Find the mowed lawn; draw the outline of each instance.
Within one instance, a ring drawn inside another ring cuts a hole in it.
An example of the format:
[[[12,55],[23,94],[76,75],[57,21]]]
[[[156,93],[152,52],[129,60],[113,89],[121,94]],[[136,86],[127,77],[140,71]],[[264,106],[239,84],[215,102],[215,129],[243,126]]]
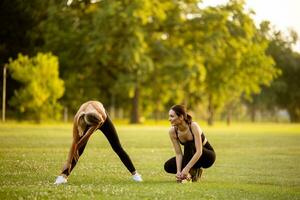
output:
[[[133,161],[136,167],[143,177],[144,182],[136,183],[132,181],[130,175],[119,159],[110,147],[105,137],[98,131],[92,136],[83,154],[68,180],[68,184],[58,186],[52,185],[66,159],[71,141],[71,124],[61,125],[42,125],[12,124],[0,124],[0,199],[152,199],[222,199],[226,200],[235,199],[300,199],[300,125],[278,124],[247,124],[233,125],[229,127],[221,125],[214,127],[202,126],[208,139],[215,149],[218,157],[214,166],[204,171],[201,181],[196,183],[180,184],[176,183],[174,176],[164,172],[163,166],[165,161],[174,155],[173,149],[168,134],[168,126],[155,125],[151,126],[141,126],[117,125],[117,129],[121,142]]]

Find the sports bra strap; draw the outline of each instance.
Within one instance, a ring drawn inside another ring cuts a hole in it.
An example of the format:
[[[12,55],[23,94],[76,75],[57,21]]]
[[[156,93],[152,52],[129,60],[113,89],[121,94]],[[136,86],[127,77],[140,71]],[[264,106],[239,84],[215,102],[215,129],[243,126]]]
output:
[[[194,141],[194,135],[192,131],[191,124],[187,125],[189,126],[189,129],[192,135]],[[202,136],[202,133],[201,134]]]
[[[174,127],[176,135],[177,138],[179,142],[183,145],[184,143],[181,142],[178,136],[178,130],[177,132],[178,128],[176,127]]]
[[[207,142],[206,138],[203,132],[201,134],[201,138],[203,145]],[[181,142],[178,136],[178,129],[176,126],[175,129],[176,136],[178,140],[181,144],[185,144],[182,142]],[[191,124],[189,124],[189,129],[192,135],[193,139],[192,141],[194,141],[194,136],[191,126]]]

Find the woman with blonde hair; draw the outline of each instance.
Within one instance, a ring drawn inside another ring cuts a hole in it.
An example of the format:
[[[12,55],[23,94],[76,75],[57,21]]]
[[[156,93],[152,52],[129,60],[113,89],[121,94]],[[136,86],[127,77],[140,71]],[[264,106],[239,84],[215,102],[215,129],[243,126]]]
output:
[[[101,103],[97,101],[89,101],[83,104],[82,104],[74,118],[73,125],[73,141],[69,152],[67,161],[62,170],[61,174],[57,178],[54,184],[60,184],[67,183],[67,179],[73,169],[76,165],[80,156],[81,156],[90,137],[97,129],[101,130],[108,140],[111,146],[115,152],[119,157],[128,170],[132,174],[132,178],[134,181],[141,182],[142,180],[141,175],[137,172],[130,158],[121,145],[115,128],[110,118],[105,109]]]

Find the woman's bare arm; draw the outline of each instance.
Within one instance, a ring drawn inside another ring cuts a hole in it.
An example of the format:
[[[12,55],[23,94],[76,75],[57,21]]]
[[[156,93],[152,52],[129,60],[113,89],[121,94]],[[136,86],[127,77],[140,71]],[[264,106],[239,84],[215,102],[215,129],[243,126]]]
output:
[[[198,161],[202,154],[202,144],[201,135],[202,131],[198,124],[195,122],[193,122],[191,126],[192,130],[192,134],[194,134],[194,139],[196,150],[195,154],[193,156],[186,166],[185,167],[183,171],[185,172],[183,173],[188,173],[194,164]]]
[[[169,135],[173,145],[175,153],[176,161],[177,173],[181,172],[182,162],[182,150],[176,136],[174,128],[172,127],[169,131]]]

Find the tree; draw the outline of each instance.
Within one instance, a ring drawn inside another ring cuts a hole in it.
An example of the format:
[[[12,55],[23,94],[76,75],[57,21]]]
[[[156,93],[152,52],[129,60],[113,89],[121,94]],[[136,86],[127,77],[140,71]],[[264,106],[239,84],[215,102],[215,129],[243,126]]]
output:
[[[60,73],[62,78],[65,82],[65,92],[61,101],[65,107],[69,108],[68,110],[73,113],[78,109],[78,105],[87,100],[94,99],[98,99],[105,103],[107,102],[107,90],[101,89],[107,87],[102,83],[106,83],[107,77],[110,77],[104,72],[110,69],[105,70],[105,67],[97,63],[96,57],[100,55],[94,55],[94,50],[90,46],[91,35],[94,29],[94,28],[91,22],[95,12],[95,6],[98,4],[93,4],[89,1],[72,1],[72,5],[67,5],[65,1],[50,1],[47,12],[47,19],[40,24],[39,28],[44,31],[42,33],[44,41],[44,44],[40,50],[43,51],[50,51],[58,56],[60,65]],[[98,80],[100,76],[102,80]]]
[[[270,45],[268,49],[268,53],[272,56],[275,61],[277,67],[282,71],[282,75],[277,79],[273,83],[271,88],[268,89],[268,93],[274,94],[277,106],[282,109],[286,109],[289,113],[291,122],[300,122],[300,85],[300,54],[292,50],[292,45],[298,40],[296,35],[293,31],[286,39],[280,31],[275,31],[272,35],[271,41]]]
[[[202,29],[205,33],[204,37],[200,40],[202,45],[202,51],[205,59],[204,63],[207,71],[205,92],[208,100],[208,109],[210,116],[207,123],[212,125],[215,113],[218,109],[221,110],[225,106],[228,108],[233,107],[229,104],[234,104],[243,96],[249,96],[253,93],[259,93],[261,85],[267,85],[278,75],[278,70],[274,67],[274,63],[271,57],[267,56],[265,52],[268,46],[268,42],[255,27],[254,23],[249,14],[244,12],[243,8],[244,2],[232,0],[226,5],[213,8],[208,8],[204,10],[201,19]]]
[[[45,39],[46,43],[45,48],[56,53],[60,58],[62,66],[62,76],[66,81],[66,94],[64,98],[67,104],[73,108],[86,98],[98,98],[105,104],[109,105],[114,102],[124,105],[128,105],[128,98],[132,99],[132,107],[131,122],[139,122],[139,107],[140,89],[144,78],[151,69],[152,62],[147,53],[148,46],[145,40],[145,27],[152,12],[159,12],[151,6],[155,4],[160,5],[159,1],[152,2],[146,1],[119,1],[115,2],[107,1],[101,1],[96,3],[75,1],[70,6],[53,4],[49,9],[49,16],[47,21],[44,25],[46,32]],[[109,100],[117,96],[114,101]]]
[[[187,16],[191,8],[196,7],[196,1],[188,1],[168,2],[170,3],[163,7],[164,9],[164,18],[160,20],[154,17],[152,19],[152,23],[147,24],[147,28],[148,32],[146,32],[147,43],[149,48],[148,52],[153,64],[153,70],[150,71],[144,82],[145,87],[143,87],[143,110],[145,110],[149,113],[154,112],[155,118],[159,118],[162,112],[165,114],[166,109],[169,109],[172,104],[184,104],[189,107],[196,102],[200,95],[203,81],[205,76],[205,70],[203,64],[203,60],[196,47],[192,45],[196,42],[193,40],[194,34],[200,31],[194,29],[193,24]]]
[[[9,69],[14,79],[22,83],[22,87],[14,92],[16,94],[13,98],[10,103],[17,108],[21,114],[27,114],[33,117],[36,121],[40,122],[41,120],[50,119],[58,119],[60,116],[61,106],[58,102],[58,99],[63,96],[64,90],[64,85],[63,81],[59,77],[58,69],[59,71],[58,59],[50,53],[44,54],[39,52],[35,57],[31,58],[27,56],[20,54],[16,60],[10,60],[9,65]]]
[[[109,66],[116,79],[110,83],[110,88],[113,88],[113,94],[124,98],[131,99],[131,123],[139,123],[140,111],[142,102],[140,100],[144,95],[147,86],[147,80],[149,80],[149,75],[154,69],[154,62],[150,53],[151,47],[147,37],[155,32],[153,25],[157,22],[160,23],[165,17],[165,11],[171,2],[149,1],[144,1],[138,0],[136,1],[120,1],[116,2],[106,1],[101,1],[101,6],[95,16],[93,23],[95,28],[93,44],[91,44],[92,48],[96,50],[94,55],[101,55],[96,59],[104,66]],[[123,101],[124,105],[128,105],[128,101]]]
[[[210,122],[212,123],[216,112],[226,109],[233,109],[241,97],[259,92],[262,85],[268,85],[275,76],[276,71],[273,67],[272,59],[265,54],[268,42],[255,27],[249,13],[244,13],[242,1],[231,1],[226,5],[213,8],[199,9],[197,0],[163,1],[156,0],[150,1],[145,0],[97,1],[83,0],[63,1],[53,0],[47,2],[47,6],[35,5],[41,8],[37,18],[33,17],[35,24],[29,32],[31,42],[38,41],[38,45],[29,51],[51,52],[59,57],[60,69],[60,74],[65,83],[66,89],[61,101],[72,113],[84,101],[91,99],[97,99],[101,101],[108,107],[123,107],[133,123],[138,123],[141,115],[149,114],[154,111],[157,116],[169,108],[171,104],[185,104],[188,108],[195,107],[200,103],[207,105],[210,113]]]
[[[9,60],[9,58],[16,59],[18,55],[18,53],[22,53],[31,56],[35,55],[37,47],[43,46],[43,39],[41,32],[37,28],[41,21],[45,20],[48,2],[43,2],[36,0],[29,1],[19,0],[1,0],[0,3],[0,24],[1,28],[0,35],[0,63],[1,69]],[[15,80],[8,74],[7,79],[7,84],[9,87],[7,90],[7,95],[8,102],[14,95],[13,91],[18,89],[20,87],[20,83]],[[8,114],[12,114],[15,112],[14,107],[8,106]],[[2,73],[0,73],[0,78],[2,81]],[[3,91],[1,86],[0,91]]]

